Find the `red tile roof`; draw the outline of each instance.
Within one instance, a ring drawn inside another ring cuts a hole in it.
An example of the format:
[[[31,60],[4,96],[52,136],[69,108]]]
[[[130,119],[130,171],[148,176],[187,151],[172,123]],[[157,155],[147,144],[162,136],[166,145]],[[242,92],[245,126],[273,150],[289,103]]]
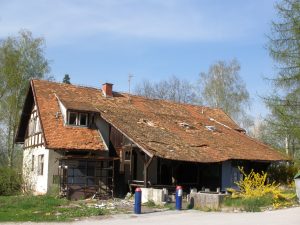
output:
[[[87,90],[83,88],[78,88],[71,85],[61,85],[61,84],[44,81],[34,80],[32,82],[32,88],[34,89],[34,93],[40,116],[42,127],[44,132],[44,136],[46,141],[46,147],[50,149],[62,149],[85,150],[100,150],[104,149],[104,145],[102,140],[99,135],[99,131],[96,129],[88,129],[83,127],[79,127],[65,126],[61,114],[57,119],[56,116],[57,112],[60,112],[58,101],[56,95],[63,93],[66,95],[70,92],[68,91],[71,90],[75,93],[71,99],[81,94],[82,94],[81,90]]]
[[[102,91],[98,89],[51,82],[38,80],[33,80],[32,84],[41,118],[44,133],[48,148],[63,149],[100,150],[104,146],[97,130],[64,126],[61,116],[56,120],[55,115],[59,109],[57,96],[66,107],[73,109],[99,112],[101,117],[118,129],[148,153],[160,157],[175,160],[202,162],[218,162],[231,159],[248,160],[264,160],[269,161],[286,160],[286,157],[272,148],[236,130],[240,127],[220,109],[184,104],[180,104],[163,100],[153,100],[138,96],[115,93],[113,98],[106,98],[102,96]]]

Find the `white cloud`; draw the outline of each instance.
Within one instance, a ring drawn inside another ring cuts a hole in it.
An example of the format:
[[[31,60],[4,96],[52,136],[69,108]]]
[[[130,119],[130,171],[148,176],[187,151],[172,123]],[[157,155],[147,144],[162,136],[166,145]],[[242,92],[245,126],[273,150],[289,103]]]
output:
[[[259,17],[255,3],[247,3],[243,1],[235,1],[230,4],[220,1],[216,2],[207,0],[200,1],[186,0],[151,0],[146,0],[142,1],[136,0],[64,0],[29,0],[23,1],[12,0],[0,1],[0,38],[15,33],[22,28],[29,29],[36,35],[42,35],[49,41],[53,43],[58,43],[70,41],[92,35],[110,35],[118,37],[135,37],[156,39],[179,40],[216,41],[249,37],[258,30],[257,24]]]

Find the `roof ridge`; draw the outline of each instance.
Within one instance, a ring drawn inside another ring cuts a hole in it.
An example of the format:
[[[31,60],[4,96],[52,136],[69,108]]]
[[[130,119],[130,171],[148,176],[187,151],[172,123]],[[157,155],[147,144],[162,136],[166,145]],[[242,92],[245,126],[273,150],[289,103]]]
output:
[[[222,108],[218,107],[214,107],[202,105],[195,104],[183,102],[177,102],[173,100],[166,99],[154,98],[147,97],[140,95],[134,94],[130,94],[126,92],[117,92],[121,94],[130,95],[132,97],[142,98],[148,100],[155,101],[159,101],[166,102],[178,105],[183,105],[195,107],[200,108],[204,108],[214,110],[220,110],[224,112],[225,113]]]
[[[203,115],[204,115],[206,110],[220,111],[224,113],[233,124],[240,128],[240,126],[221,108],[217,107],[213,107],[201,105],[194,104],[181,102],[177,102],[172,100],[165,99],[161,99],[151,98],[139,95],[129,93],[125,92],[121,92],[113,91],[115,93],[120,93],[120,94],[129,96],[135,98],[140,98],[149,101],[155,101],[172,104],[179,106],[195,107],[197,109],[201,110]],[[31,79],[34,81],[39,81],[44,82],[51,83],[62,86],[72,86],[76,88],[79,88],[91,90],[91,89],[102,92],[100,88],[98,88],[90,86],[75,84],[68,84],[60,82],[53,81],[40,79]]]
[[[77,84],[68,84],[61,82],[54,81],[42,79],[32,79],[33,82],[37,82],[35,81],[41,82],[45,82],[59,85],[64,86],[72,86],[77,88],[90,89],[94,89],[100,91],[101,91],[101,88],[98,88],[94,86],[83,85]]]

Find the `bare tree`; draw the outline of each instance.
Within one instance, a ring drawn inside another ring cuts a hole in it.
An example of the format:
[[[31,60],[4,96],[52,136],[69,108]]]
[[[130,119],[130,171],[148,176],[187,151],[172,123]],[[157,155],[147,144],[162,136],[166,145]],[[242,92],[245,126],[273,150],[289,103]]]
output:
[[[181,103],[195,103],[196,101],[196,94],[194,86],[192,84],[185,80],[181,80],[175,76],[173,76],[166,80],[162,80],[156,83],[155,82],[151,82],[148,80],[144,80],[135,87],[135,94],[147,97],[147,98],[160,99],[164,99],[173,101]]]
[[[233,60],[229,62],[220,61],[210,66],[208,73],[202,72],[200,75],[200,90],[205,104],[212,107],[222,108],[228,115],[244,126],[249,126],[252,120],[247,115],[246,117],[245,109],[250,106],[249,94],[243,81],[239,74],[240,69],[240,65],[237,60]]]

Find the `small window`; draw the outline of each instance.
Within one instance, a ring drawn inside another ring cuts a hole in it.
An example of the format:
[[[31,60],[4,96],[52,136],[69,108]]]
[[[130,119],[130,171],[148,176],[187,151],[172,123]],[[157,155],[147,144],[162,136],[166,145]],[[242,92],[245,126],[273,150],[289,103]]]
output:
[[[34,171],[34,160],[35,158],[33,154],[32,156],[31,167],[31,171]]]
[[[87,126],[88,124],[88,113],[69,112],[68,115],[68,123],[69,125],[78,126]]]
[[[40,122],[38,116],[36,119],[36,130],[35,128],[36,133],[42,132],[41,131]]]
[[[38,155],[38,175],[43,175],[44,163],[44,155],[42,154],[43,155]]]
[[[129,150],[125,150],[125,155],[124,160],[130,160],[131,158],[131,151]]]
[[[69,112],[69,117],[68,124],[73,125],[77,125],[77,116],[78,114],[74,112]]]
[[[36,118],[31,118],[29,123],[29,127],[28,134],[29,136],[33,136],[35,133],[36,122]]]
[[[79,126],[87,126],[88,119],[88,115],[85,113],[80,113],[79,116]]]

